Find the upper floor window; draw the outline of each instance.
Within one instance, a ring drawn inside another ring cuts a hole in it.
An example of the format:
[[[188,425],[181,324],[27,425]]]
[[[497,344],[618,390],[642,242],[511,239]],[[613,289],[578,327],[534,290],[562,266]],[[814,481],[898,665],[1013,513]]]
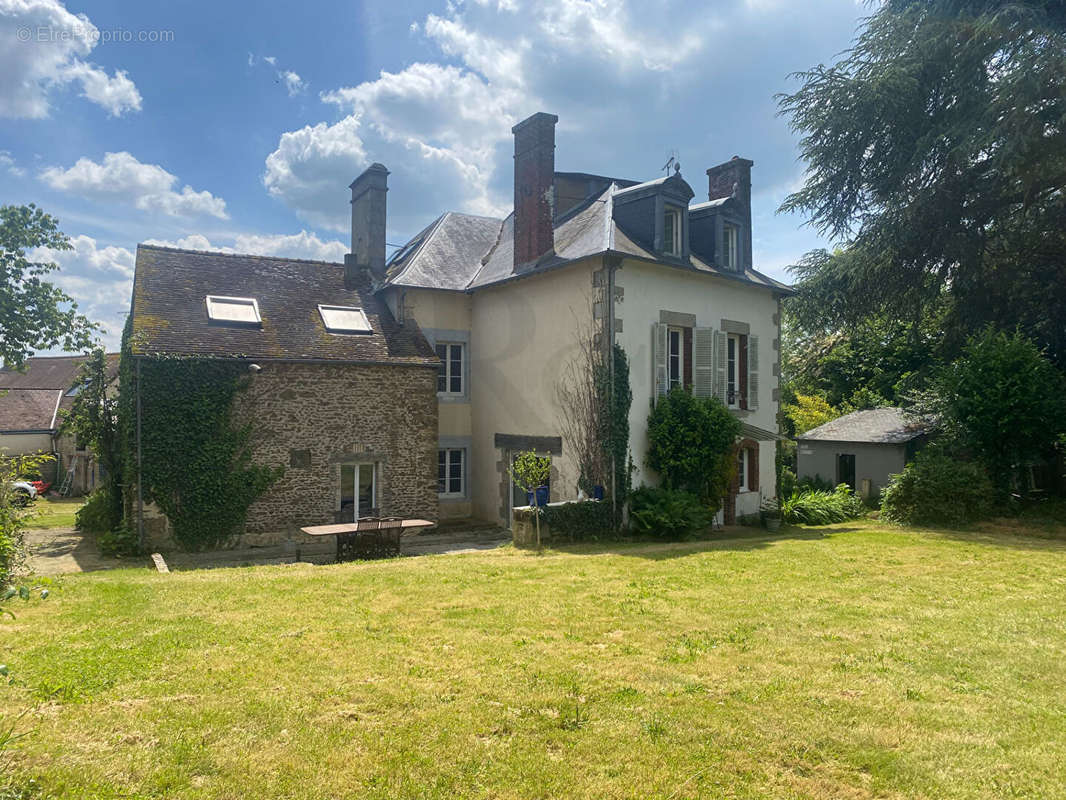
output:
[[[742,382],[742,368],[744,337],[739,334],[728,334],[727,339],[726,397],[727,405],[732,408],[741,406]]]
[[[668,331],[668,390],[678,387],[683,387],[684,383],[684,332],[682,328],[670,327]]]
[[[663,224],[663,252],[669,255],[680,256],[682,252],[681,242],[682,224],[680,209],[668,206],[665,210]]]
[[[723,228],[722,261],[722,266],[727,269],[734,270],[738,270],[738,230],[735,225],[725,224]]]
[[[464,394],[464,376],[463,363],[465,355],[465,346],[460,343],[437,343],[435,347],[436,353],[440,361],[437,390],[438,394],[459,395]]]

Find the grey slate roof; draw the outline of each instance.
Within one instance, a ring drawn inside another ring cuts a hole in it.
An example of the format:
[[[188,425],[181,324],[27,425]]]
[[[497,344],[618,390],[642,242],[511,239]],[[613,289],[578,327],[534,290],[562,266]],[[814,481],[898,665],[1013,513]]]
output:
[[[17,370],[7,367],[0,368],[0,389],[47,389],[66,390],[71,388],[77,380],[81,366],[86,360],[86,356],[35,357],[27,359],[23,369]],[[119,353],[106,354],[110,379],[117,375]]]
[[[387,270],[387,284],[469,291],[560,266],[601,253],[611,252],[660,263],[678,269],[686,269],[786,292],[790,287],[752,269],[741,273],[720,270],[693,255],[686,265],[661,259],[658,255],[635,243],[613,219],[613,197],[623,188],[616,182],[600,194],[589,198],[555,222],[555,252],[516,272],[513,263],[513,213],[503,220],[449,212],[427,227],[393,255]]]
[[[164,354],[208,357],[322,361],[439,366],[439,361],[418,328],[399,325],[380,298],[376,297],[365,276],[353,291],[344,287],[344,265],[336,263],[175,249],[140,244],[137,252],[132,311],[133,323],[132,351],[136,355]],[[257,299],[262,320],[261,328],[221,325],[208,320],[205,295],[248,297]],[[362,307],[373,330],[369,335],[336,335],[326,331],[317,308],[318,304]]]
[[[0,433],[55,431],[57,425],[57,408],[64,394],[63,390],[49,389],[0,389]]]
[[[927,426],[906,417],[902,408],[888,407],[853,412],[824,424],[796,437],[800,441],[832,441],[861,443],[903,444],[927,432]]]

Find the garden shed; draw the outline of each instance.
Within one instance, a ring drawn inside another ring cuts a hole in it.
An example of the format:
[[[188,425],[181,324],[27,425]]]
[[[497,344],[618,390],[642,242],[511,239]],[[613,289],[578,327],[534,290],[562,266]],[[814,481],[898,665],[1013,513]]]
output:
[[[797,436],[797,478],[821,479],[836,485],[845,483],[865,497],[877,497],[888,481],[890,475],[899,473],[927,438],[928,427],[919,421],[906,417],[902,408],[888,407],[856,411],[838,418]]]

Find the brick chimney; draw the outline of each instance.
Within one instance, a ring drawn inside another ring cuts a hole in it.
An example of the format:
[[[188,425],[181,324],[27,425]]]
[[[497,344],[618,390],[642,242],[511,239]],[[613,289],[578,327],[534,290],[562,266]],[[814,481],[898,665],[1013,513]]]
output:
[[[529,263],[554,250],[553,218],[554,214],[554,160],[556,115],[538,112],[513,127],[515,151],[514,160],[514,267]]]
[[[734,155],[729,161],[707,170],[709,184],[708,201],[735,196],[737,207],[744,220],[742,235],[743,239],[742,250],[744,266],[751,268],[752,237],[751,226],[751,169],[754,162]]]
[[[384,280],[385,263],[386,198],[388,170],[381,163],[374,163],[350,184],[352,212],[351,221],[351,252],[345,256],[345,286],[351,290],[360,282],[361,274],[368,272],[377,281]]]

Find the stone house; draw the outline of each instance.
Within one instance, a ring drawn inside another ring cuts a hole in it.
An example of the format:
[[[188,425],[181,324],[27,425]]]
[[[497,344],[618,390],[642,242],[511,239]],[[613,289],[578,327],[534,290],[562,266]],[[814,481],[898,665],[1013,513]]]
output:
[[[30,357],[20,371],[4,366],[0,370],[0,455],[11,457],[45,454],[54,458],[42,467],[42,479],[56,490],[60,489],[66,476],[70,474],[69,494],[79,495],[91,492],[103,478],[102,469],[89,449],[71,433],[60,431],[64,416],[69,412],[80,389],[80,370],[86,359],[82,356]],[[119,357],[117,353],[107,355],[109,380],[113,386],[117,376]]]
[[[576,498],[579,466],[564,441],[558,386],[587,333],[607,354],[618,343],[629,357],[633,402],[629,418],[635,485],[658,481],[645,463],[648,413],[656,400],[675,386],[722,399],[743,422],[744,438],[738,445],[738,477],[724,512],[725,519],[757,512],[762,498],[774,495],[778,397],[780,301],[791,289],[753,268],[750,196],[752,161],[736,157],[706,170],[706,201],[691,203],[696,193],[678,172],[647,182],[555,169],[555,115],[539,113],[514,126],[514,209],[503,219],[446,211],[386,259],[388,169],[374,163],[351,184],[351,252],[341,264],[139,247],[137,260],[132,322],[139,359],[159,353],[240,358],[260,368],[240,411],[263,429],[254,458],[289,465],[284,478],[252,507],[248,529],[267,534],[330,519],[343,508],[353,473],[360,488],[374,481],[373,505],[385,513],[439,519],[479,519],[510,527],[513,508],[526,502],[512,484],[508,468],[518,451],[552,453],[551,501]],[[364,330],[331,330],[324,308],[366,314]]]
[[[285,467],[284,475],[249,508],[243,545],[268,545],[293,536],[299,527],[379,514],[436,519],[437,500],[435,474],[437,414],[436,387],[438,360],[417,327],[397,323],[371,286],[369,273],[352,259],[345,264],[201,252],[142,245],[137,250],[130,343],[134,360],[173,356],[236,360],[248,366],[251,383],[235,400],[235,421],[253,424],[252,455],[254,462]],[[168,522],[149,505],[143,512],[144,539],[155,547],[168,544]]]

